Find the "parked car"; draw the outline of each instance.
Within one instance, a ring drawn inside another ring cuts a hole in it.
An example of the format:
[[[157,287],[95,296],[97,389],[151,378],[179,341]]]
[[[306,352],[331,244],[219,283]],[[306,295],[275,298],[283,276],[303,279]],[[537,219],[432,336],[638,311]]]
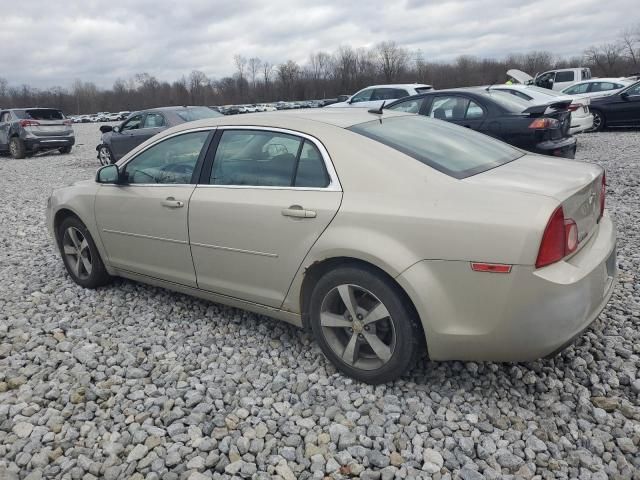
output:
[[[15,109],[0,110],[0,152],[9,154],[16,159],[20,159],[37,152],[48,150],[57,150],[65,154],[70,152],[75,142],[75,138],[71,120],[66,118],[61,110],[50,108],[19,108]]]
[[[416,84],[394,84],[392,85],[378,85],[368,87],[359,91],[344,102],[339,102],[327,105],[325,106],[332,108],[346,107],[379,108],[384,103],[388,104],[398,99],[413,95],[422,93],[433,89],[432,85]]]
[[[629,81],[621,78],[595,78],[586,81],[578,82],[561,90],[561,93],[568,95],[579,95],[583,97],[592,97],[601,96],[617,92],[634,82]]]
[[[101,141],[96,147],[98,159],[103,166],[117,161],[130,151],[151,137],[168,128],[186,122],[222,116],[221,114],[207,107],[188,106],[186,107],[164,107],[151,109],[134,113],[120,125],[113,127],[106,125],[100,127],[101,134]]]
[[[520,148],[536,153],[571,158],[575,156],[577,141],[569,132],[571,120],[568,108],[572,101],[567,100],[550,104],[536,105],[508,93],[489,90],[485,88],[471,88],[434,91],[399,100],[389,105],[386,109],[414,113],[454,123],[488,135]]]
[[[525,84],[532,84],[540,87],[559,91],[575,83],[590,79],[592,78],[591,71],[589,67],[579,67],[575,68],[553,69],[536,75],[535,78],[526,73],[516,69],[512,69],[507,72],[507,75],[513,78],[520,83]]]
[[[120,120],[124,120],[132,113],[129,111],[122,111],[118,112],[120,119]]]
[[[106,116],[108,122],[116,122],[121,120],[121,118],[120,114],[116,113],[111,113]]]
[[[591,98],[591,110],[594,116],[594,130],[598,131],[602,130],[606,127],[636,127],[640,126],[640,82],[636,82],[622,90],[612,94],[600,97]]]
[[[452,124],[419,116],[387,111],[380,115],[356,108],[339,112],[317,109],[285,114],[279,112],[217,118],[167,129],[115,164],[101,167],[96,178],[54,191],[48,202],[47,223],[71,278],[84,288],[96,288],[118,275],[253,311],[309,328],[326,356],[344,373],[371,384],[391,381],[409,370],[417,356],[427,353],[432,360],[526,361],[552,354],[568,344],[595,320],[610,298],[616,278],[616,229],[605,210],[605,171],[596,164],[532,155],[492,138]]]
[[[590,130],[593,126],[593,116],[589,110],[590,99],[585,97],[566,95],[562,93],[532,85],[512,85],[507,84],[503,85],[493,85],[488,88],[493,91],[499,91],[506,92],[535,104],[553,103],[565,100],[571,100],[571,104],[567,107],[571,114],[571,121],[569,133],[572,135]]]

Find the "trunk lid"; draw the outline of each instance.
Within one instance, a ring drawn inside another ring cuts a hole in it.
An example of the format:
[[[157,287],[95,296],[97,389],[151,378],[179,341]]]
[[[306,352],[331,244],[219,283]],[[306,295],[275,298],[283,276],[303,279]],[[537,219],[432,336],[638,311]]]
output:
[[[495,189],[516,191],[554,198],[562,204],[565,217],[575,220],[578,229],[578,238],[581,245],[595,230],[600,216],[601,184],[604,171],[600,166],[539,155],[525,155],[517,160],[463,180],[465,182]]]

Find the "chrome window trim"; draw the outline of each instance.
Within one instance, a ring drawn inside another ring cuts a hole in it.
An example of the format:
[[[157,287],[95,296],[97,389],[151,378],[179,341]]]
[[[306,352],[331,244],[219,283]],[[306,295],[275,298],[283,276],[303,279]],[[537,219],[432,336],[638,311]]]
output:
[[[275,190],[318,191],[343,191],[332,160],[326,148],[320,140],[308,134],[299,131],[278,127],[274,127],[255,125],[221,125],[217,127],[220,131],[229,130],[255,130],[280,133],[299,137],[308,140],[316,146],[321,155],[326,170],[330,180],[326,187],[307,187],[285,186],[264,186],[242,185],[226,185],[198,184],[197,189],[202,187],[209,188],[255,189]]]

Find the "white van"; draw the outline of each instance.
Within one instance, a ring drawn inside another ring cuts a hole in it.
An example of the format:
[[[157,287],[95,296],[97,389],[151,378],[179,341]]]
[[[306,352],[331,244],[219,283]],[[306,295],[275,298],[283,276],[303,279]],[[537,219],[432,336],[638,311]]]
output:
[[[592,77],[590,68],[584,67],[577,68],[557,69],[544,72],[535,76],[535,78],[528,74],[519,70],[515,69],[507,71],[507,75],[513,78],[520,83],[527,84],[533,84],[543,88],[559,91],[574,83],[591,79]]]

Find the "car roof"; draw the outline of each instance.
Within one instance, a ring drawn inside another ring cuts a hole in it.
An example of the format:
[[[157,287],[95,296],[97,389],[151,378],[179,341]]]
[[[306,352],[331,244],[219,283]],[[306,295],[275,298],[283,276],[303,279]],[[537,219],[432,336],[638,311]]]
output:
[[[328,125],[346,129],[354,125],[380,119],[380,114],[371,113],[365,108],[333,108],[331,109],[317,109],[253,113],[236,116],[224,116],[211,118],[185,123],[170,129],[173,132],[204,127],[229,126],[255,126],[291,129],[305,131],[299,126],[303,123],[308,126],[319,125]],[[384,110],[384,118],[412,115],[402,112],[394,112]]]
[[[390,84],[372,85],[365,87],[359,90],[362,90],[370,88],[415,88],[428,87],[432,87],[432,85],[425,84],[412,83],[408,84]]]
[[[584,80],[576,82],[568,87],[567,88],[574,86],[578,84],[588,83],[592,83],[604,81],[609,82],[628,83],[632,83],[628,80],[627,80],[623,77],[604,77],[600,78],[594,78],[586,80]]]

